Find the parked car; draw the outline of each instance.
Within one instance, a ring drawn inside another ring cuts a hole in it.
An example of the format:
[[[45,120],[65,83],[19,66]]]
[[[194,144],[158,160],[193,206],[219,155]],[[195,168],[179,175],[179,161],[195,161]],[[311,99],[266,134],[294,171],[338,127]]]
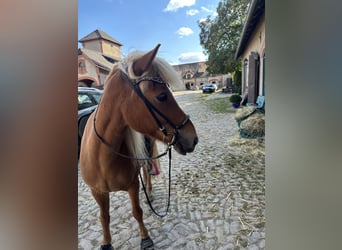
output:
[[[214,84],[208,83],[206,84],[204,84],[202,90],[203,93],[211,93],[215,92],[216,88],[217,88]]]
[[[89,117],[97,107],[100,101],[103,94],[103,90],[101,90],[94,88],[78,87],[78,155],[80,152],[80,146],[85,126]]]
[[[103,90],[98,89],[94,88],[80,87],[78,87],[78,110],[81,110],[98,104],[99,103],[103,93]]]

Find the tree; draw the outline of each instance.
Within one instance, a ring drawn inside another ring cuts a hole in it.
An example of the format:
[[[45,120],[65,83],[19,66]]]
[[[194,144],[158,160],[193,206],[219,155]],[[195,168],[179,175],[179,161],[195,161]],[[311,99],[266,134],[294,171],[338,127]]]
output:
[[[208,55],[207,70],[210,73],[219,74],[238,71],[239,69],[241,72],[241,65],[239,61],[234,58],[246,16],[249,4],[250,4],[251,0],[223,0],[218,4],[217,11],[218,14],[212,21],[209,16],[205,21],[199,21],[198,24],[200,28],[200,44],[204,49],[204,53]]]

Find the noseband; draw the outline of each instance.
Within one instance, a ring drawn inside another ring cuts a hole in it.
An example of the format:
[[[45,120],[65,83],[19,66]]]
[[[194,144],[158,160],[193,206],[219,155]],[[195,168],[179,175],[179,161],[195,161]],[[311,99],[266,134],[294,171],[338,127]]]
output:
[[[127,74],[120,70],[121,76],[130,83],[131,86],[137,95],[142,99],[158,126],[165,136],[172,135],[173,137],[169,145],[173,145],[177,142],[178,136],[178,130],[179,130],[185,126],[187,122],[189,122],[190,118],[189,115],[185,115],[185,117],[182,122],[178,125],[176,125],[164,114],[159,110],[145,97],[140,88],[139,85],[142,81],[151,81],[158,84],[164,84],[168,87],[168,83],[164,82],[160,77],[148,77],[148,76],[136,79],[135,78],[133,82],[127,75]],[[173,133],[168,132],[161,122],[158,118],[156,114],[160,116],[174,129]]]

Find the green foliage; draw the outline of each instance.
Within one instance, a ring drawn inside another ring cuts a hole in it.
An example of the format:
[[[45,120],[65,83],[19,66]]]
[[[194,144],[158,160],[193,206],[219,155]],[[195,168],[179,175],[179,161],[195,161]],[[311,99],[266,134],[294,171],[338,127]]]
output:
[[[216,98],[218,99],[214,99],[206,100],[206,103],[211,110],[218,113],[225,113],[227,112],[227,108],[229,108],[231,104],[230,103],[228,100],[228,98]]]
[[[218,15],[213,20],[208,17],[205,21],[198,22],[201,31],[200,34],[200,44],[204,49],[204,53],[208,55],[207,70],[210,73],[218,74],[232,72],[240,68],[240,62],[234,58],[246,16],[248,7],[251,0],[223,0],[218,4],[217,11]]]
[[[233,94],[229,99],[231,103],[237,103],[241,102],[242,99],[240,95],[236,94]]]

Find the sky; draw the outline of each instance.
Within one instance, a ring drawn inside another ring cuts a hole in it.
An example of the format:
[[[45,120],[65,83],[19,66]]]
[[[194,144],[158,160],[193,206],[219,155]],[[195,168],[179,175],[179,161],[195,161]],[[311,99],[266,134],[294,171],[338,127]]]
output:
[[[89,34],[97,29],[102,30],[122,44],[121,50],[124,57],[135,50],[148,51],[152,49],[159,43],[161,44],[157,55],[171,64],[181,64],[201,61],[205,61],[206,57],[200,44],[199,37],[200,30],[198,24],[199,21],[208,17],[214,18],[217,14],[216,9],[220,0],[78,0],[78,40]],[[78,43],[78,49],[82,45]]]

